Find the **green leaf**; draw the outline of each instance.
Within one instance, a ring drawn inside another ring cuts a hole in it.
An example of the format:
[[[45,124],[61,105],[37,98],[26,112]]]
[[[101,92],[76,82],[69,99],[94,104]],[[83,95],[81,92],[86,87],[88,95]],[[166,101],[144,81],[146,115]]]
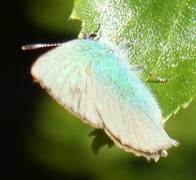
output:
[[[173,114],[177,113],[180,107],[186,107],[192,100],[196,94],[196,78],[195,35],[196,29],[195,22],[196,14],[195,9],[196,9],[194,0],[139,0],[130,1],[126,0],[93,0],[89,1],[79,0],[75,0],[75,2],[71,18],[81,20],[83,24],[82,28],[82,32],[93,33],[100,27],[102,37],[116,44],[126,40],[129,44],[133,44],[129,50],[130,64],[133,66],[142,65],[146,65],[149,70],[160,77],[169,79],[169,83],[153,83],[147,82],[146,84],[154,94],[162,110],[165,121]],[[93,142],[92,146],[95,153],[99,152],[99,147],[100,147],[109,142],[104,138],[100,138],[104,135],[95,130],[94,133],[96,136]],[[145,74],[142,76],[148,81],[149,75]]]
[[[154,94],[163,112],[163,116],[166,120],[170,117],[172,113],[176,113],[181,106],[186,107],[194,97],[196,93],[196,69],[195,46],[195,34],[196,30],[195,21],[196,15],[195,8],[195,0],[146,0],[142,1],[138,0],[131,1],[125,0],[93,0],[89,1],[79,0],[75,0],[74,8],[71,17],[73,19],[78,19],[83,21],[83,32],[91,33],[96,32],[98,26],[100,26],[101,32],[101,36],[118,45],[122,41],[126,40],[126,42],[132,43],[137,40],[129,50],[130,63],[134,66],[141,65],[146,65],[148,69],[159,77],[166,78],[170,80],[168,83],[153,83],[147,82],[146,84]],[[150,75],[144,75],[144,78],[148,79]]]

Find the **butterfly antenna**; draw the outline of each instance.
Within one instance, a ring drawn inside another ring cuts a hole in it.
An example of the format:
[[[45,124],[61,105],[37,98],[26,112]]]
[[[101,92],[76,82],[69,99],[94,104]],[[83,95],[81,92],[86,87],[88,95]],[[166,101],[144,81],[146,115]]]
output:
[[[23,50],[33,50],[43,48],[54,47],[62,45],[62,43],[55,43],[51,44],[35,44],[25,45],[20,48]]]
[[[84,35],[87,36],[89,35],[89,27],[87,21],[88,23],[89,15],[88,2],[88,0],[85,0],[85,4],[84,17],[84,22],[86,26],[86,32],[88,32]]]

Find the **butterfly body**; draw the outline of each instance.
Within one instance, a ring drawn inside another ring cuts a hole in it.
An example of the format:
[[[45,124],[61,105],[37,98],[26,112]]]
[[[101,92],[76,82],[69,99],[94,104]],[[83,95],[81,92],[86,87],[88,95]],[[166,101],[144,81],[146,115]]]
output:
[[[55,48],[42,56],[36,61],[32,68],[32,75],[51,95],[58,102],[85,122],[96,128],[104,129],[107,134],[114,142],[118,146],[129,152],[133,152],[136,156],[143,156],[150,159],[158,160],[160,156],[166,156],[166,150],[172,146],[176,146],[177,142],[169,137],[165,131],[162,122],[163,120],[160,109],[155,99],[146,86],[136,75],[136,74],[126,62],[128,59],[120,52],[123,52],[122,48],[118,47],[107,41],[103,40],[96,41],[87,39],[83,40],[79,39],[64,43],[60,46]]]

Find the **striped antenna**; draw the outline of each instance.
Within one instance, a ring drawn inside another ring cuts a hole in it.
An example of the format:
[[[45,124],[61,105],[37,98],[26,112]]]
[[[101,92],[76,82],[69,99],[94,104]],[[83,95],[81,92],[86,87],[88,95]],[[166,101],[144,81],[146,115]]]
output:
[[[25,45],[20,48],[23,50],[33,50],[43,48],[54,47],[62,45],[62,43],[55,43],[51,44],[35,44]]]
[[[85,29],[86,29],[84,33],[83,31],[83,33],[86,39],[87,38],[88,38],[91,33],[90,34],[89,22],[88,22],[90,18],[90,14],[89,16],[90,10],[90,1],[89,0],[85,0],[84,3],[84,17],[83,21],[86,27]]]

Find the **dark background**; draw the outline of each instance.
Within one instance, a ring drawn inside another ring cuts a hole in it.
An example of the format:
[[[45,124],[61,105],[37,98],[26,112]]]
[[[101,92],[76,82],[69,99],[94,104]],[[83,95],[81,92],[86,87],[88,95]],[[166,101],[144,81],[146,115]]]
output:
[[[28,131],[31,126],[32,121],[29,113],[35,102],[37,93],[35,88],[32,88],[32,79],[30,75],[30,68],[33,62],[40,53],[42,53],[46,50],[28,51],[21,51],[21,46],[28,43],[47,42],[63,42],[74,37],[67,37],[64,35],[59,35],[59,36],[48,34],[32,25],[26,17],[24,11],[26,0],[5,0],[1,2],[0,10],[1,24],[1,37],[0,35],[1,45],[0,49],[1,53],[0,57],[1,81],[1,97],[0,101],[1,105],[1,123],[0,127],[1,137],[1,156],[0,161],[2,165],[0,176],[0,179],[54,179],[65,178],[65,175],[57,174],[45,169],[38,164],[31,161],[27,154],[28,153],[24,145]]]

